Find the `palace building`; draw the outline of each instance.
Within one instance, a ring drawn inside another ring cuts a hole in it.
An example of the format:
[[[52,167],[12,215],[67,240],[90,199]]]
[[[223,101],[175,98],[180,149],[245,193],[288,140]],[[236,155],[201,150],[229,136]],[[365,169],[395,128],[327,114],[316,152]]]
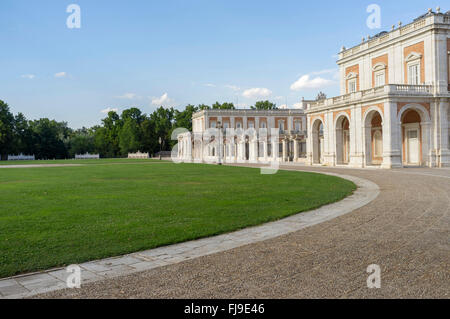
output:
[[[251,110],[216,110],[205,110],[194,114],[192,119],[193,127],[193,133],[187,132],[178,135],[178,156],[181,160],[207,162],[218,162],[222,161],[227,163],[248,162],[252,163],[263,162],[285,162],[289,161],[294,162],[306,161],[306,115],[302,109]]]
[[[435,167],[448,166],[450,162],[449,139],[449,88],[450,78],[449,65],[450,43],[450,14],[430,11],[406,26],[393,27],[390,32],[383,32],[372,38],[364,39],[362,43],[349,49],[343,48],[339,55],[339,60],[341,96],[323,100],[308,102],[306,109],[308,128],[307,150],[308,164],[347,165],[355,167],[379,166],[386,168],[409,166],[424,166]]]
[[[363,40],[360,44],[348,49],[342,48],[337,63],[340,70],[340,96],[314,101],[302,101],[303,109],[259,111],[255,110],[206,110],[193,115],[193,133],[185,133],[178,136],[179,141],[178,156],[184,160],[242,161],[259,162],[270,160],[285,162],[303,162],[309,165],[392,168],[397,167],[418,166],[439,167],[450,166],[450,109],[450,11],[442,14],[438,8],[416,19],[411,24],[394,26],[390,32],[383,32]],[[216,134],[203,134],[209,130],[217,130]],[[226,133],[227,128],[234,129],[231,136]]]

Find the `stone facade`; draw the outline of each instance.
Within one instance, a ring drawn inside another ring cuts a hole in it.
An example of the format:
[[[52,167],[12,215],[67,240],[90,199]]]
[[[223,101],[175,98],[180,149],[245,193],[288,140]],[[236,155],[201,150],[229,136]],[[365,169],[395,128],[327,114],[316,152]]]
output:
[[[450,15],[431,11],[410,24],[379,34],[350,49],[343,48],[339,55],[338,63],[341,76],[341,96],[319,101],[305,101],[308,127],[307,152],[307,163],[311,165],[325,165],[329,166],[346,165],[354,167],[378,166],[385,168],[412,166],[422,166],[437,167],[450,166],[450,153],[449,148],[450,130],[449,93]]]
[[[300,162],[306,160],[306,115],[302,109],[296,110],[204,110],[193,115],[193,132],[186,132],[178,135],[178,146],[177,150],[178,158],[183,161],[218,163],[262,163],[275,161],[280,162]]]
[[[197,113],[193,116],[193,132],[179,135],[178,159],[201,161],[206,160],[256,162],[268,160],[302,162],[313,165],[392,168],[396,167],[415,166],[439,167],[450,166],[450,112],[449,108],[450,94],[450,13],[430,12],[403,26],[393,27],[390,32],[383,32],[350,49],[342,48],[339,58],[341,96],[313,101],[302,101],[303,109],[266,111],[244,110],[232,110],[228,111],[210,110]],[[301,129],[295,130],[295,118],[301,122]],[[223,127],[217,131],[217,122]],[[256,129],[256,134],[246,131]],[[234,132],[226,133],[230,129],[238,130]],[[306,153],[303,147],[306,141]]]

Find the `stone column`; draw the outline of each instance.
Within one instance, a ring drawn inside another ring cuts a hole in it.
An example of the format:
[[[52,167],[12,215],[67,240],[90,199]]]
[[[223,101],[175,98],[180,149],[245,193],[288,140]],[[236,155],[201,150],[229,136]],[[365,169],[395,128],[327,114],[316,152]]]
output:
[[[287,141],[285,137],[282,141],[282,161],[285,162],[287,161]]]
[[[272,155],[273,161],[277,161],[278,159],[278,142],[274,137],[272,140]]]
[[[204,158],[204,142],[203,137],[202,137],[200,145],[200,161],[203,162]]]
[[[294,138],[293,140],[294,144],[294,157],[293,161],[296,162],[298,161],[299,155],[298,140]]]
[[[389,168],[402,167],[402,162],[401,158],[402,150],[402,139],[401,124],[397,118],[397,103],[393,102],[385,102],[384,105],[383,137],[383,159],[382,168]]]
[[[421,125],[422,149],[422,156],[421,160],[423,166],[424,165],[431,167],[434,165],[430,150],[431,136],[431,123],[429,122],[421,122],[420,125]]]
[[[449,136],[450,132],[449,131],[449,124],[448,120],[449,104],[445,99],[442,99],[439,104],[439,130],[438,134],[440,135],[439,158],[440,167],[445,167],[450,166],[450,157]]]
[[[267,162],[268,158],[268,143],[266,139],[263,144],[264,146],[264,162]]]
[[[253,162],[257,162],[258,154],[257,154],[258,149],[257,140],[255,137],[250,143],[250,153],[249,160]]]

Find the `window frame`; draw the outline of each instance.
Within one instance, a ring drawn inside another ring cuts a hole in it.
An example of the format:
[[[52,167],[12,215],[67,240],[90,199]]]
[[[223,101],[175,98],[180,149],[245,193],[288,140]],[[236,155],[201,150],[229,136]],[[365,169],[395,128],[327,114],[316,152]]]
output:
[[[420,85],[421,83],[420,65],[420,61],[415,61],[407,63],[407,75],[408,85]],[[412,77],[411,71],[413,67],[416,71],[416,75],[414,80]]]
[[[422,55],[416,52],[411,52],[407,57],[405,61],[406,63],[406,76],[407,84],[410,85],[421,85],[423,80],[421,75],[422,59],[423,59]],[[410,71],[412,67],[417,68],[417,69],[416,83],[411,83],[416,81],[412,81],[412,76]]]

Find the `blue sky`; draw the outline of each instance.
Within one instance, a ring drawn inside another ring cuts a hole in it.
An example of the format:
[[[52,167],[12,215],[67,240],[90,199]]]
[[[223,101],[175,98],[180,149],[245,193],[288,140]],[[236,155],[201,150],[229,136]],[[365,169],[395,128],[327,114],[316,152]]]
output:
[[[238,103],[240,107],[248,107],[258,100],[268,99],[280,105],[294,106],[302,97],[313,98],[320,89],[330,96],[339,94],[336,78],[336,55],[342,45],[350,47],[360,42],[362,36],[373,35],[401,21],[405,24],[432,8],[446,5],[441,1],[410,0],[406,1],[365,1],[357,0],[335,1],[193,0],[165,1],[139,0],[120,1],[90,0],[0,0],[0,99],[7,102],[14,113],[22,112],[30,119],[44,117],[67,121],[72,128],[99,124],[107,109],[119,109],[135,106],[150,114],[160,104],[182,108],[187,104],[211,104],[216,101]],[[367,6],[374,3],[381,7],[382,28],[373,30],[367,27]],[[73,3],[81,7],[81,29],[66,28],[67,6]],[[293,90],[291,86],[305,74],[308,78]],[[442,12],[450,9],[442,6]]]

